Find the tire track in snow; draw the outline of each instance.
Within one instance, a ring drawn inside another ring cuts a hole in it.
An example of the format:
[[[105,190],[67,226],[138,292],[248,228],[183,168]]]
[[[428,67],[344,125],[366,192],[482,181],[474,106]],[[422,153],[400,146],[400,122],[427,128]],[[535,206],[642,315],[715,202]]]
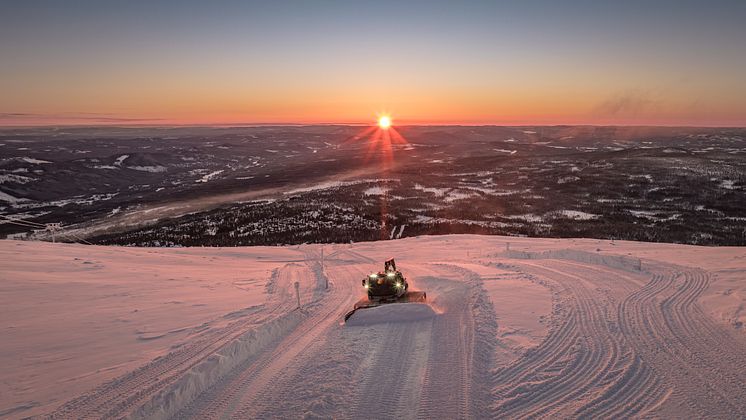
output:
[[[523,272],[546,278],[558,298],[553,308],[553,323],[541,344],[487,378],[495,399],[491,412],[482,410],[491,403],[482,397],[480,369],[491,366],[479,348],[486,322],[479,317],[479,276],[458,265],[413,264],[406,273],[426,272],[456,286],[438,302],[445,310],[424,328],[416,322],[397,324],[371,339],[381,338],[381,343],[371,343],[372,362],[360,371],[360,399],[349,417],[465,418],[478,417],[567,417],[606,418],[655,416],[682,417],[746,418],[746,373],[730,367],[746,366],[746,340],[711,319],[696,302],[709,285],[710,277],[705,271],[655,263],[645,264],[652,271],[644,284],[639,276],[606,267],[568,261],[547,259],[511,262]],[[317,289],[308,294],[312,301],[296,329],[272,342],[179,413],[177,417],[222,418],[277,417],[277,404],[286,404],[284,413],[300,413],[308,400],[288,403],[287,388],[305,374],[310,363],[334,348],[328,340],[340,331],[331,331],[355,298],[365,268],[351,260],[332,268],[333,287],[327,294]],[[183,347],[62,406],[50,418],[105,418],[130,416],[134,410],[237,337],[260,324],[288,313],[294,305],[291,282],[299,275],[314,275],[295,263],[280,270],[278,288],[268,313],[249,315],[220,328],[205,331]],[[329,405],[318,411],[345,418],[350,407]],[[333,390],[336,378],[317,374],[313,380],[324,380],[325,390]],[[352,351],[335,359],[352,366],[356,360]],[[386,358],[386,346],[394,346],[402,358]],[[380,392],[379,387],[398,387],[400,392]],[[464,281],[451,280],[454,272]],[[355,371],[349,366],[336,372]]]
[[[620,325],[646,361],[650,363],[672,390],[670,397],[672,404],[664,404],[660,409],[663,415],[722,418],[746,417],[746,392],[743,385],[746,381],[743,371],[732,368],[746,365],[746,340],[717,324],[703,312],[697,303],[697,299],[709,285],[709,275],[701,270],[676,267],[660,266],[650,283],[622,303],[624,311],[630,316],[620,320]]]
[[[258,418],[326,417],[343,418],[413,418],[415,412],[410,408],[418,405],[422,379],[429,352],[430,343],[431,319],[407,322],[378,323],[356,326],[350,324],[326,330],[322,339],[290,363],[263,393],[255,399],[260,407],[245,411],[241,414]],[[347,258],[334,268],[335,285],[340,281],[345,281],[354,291],[349,295],[354,296],[360,291],[358,280],[371,270],[368,264],[362,264],[352,267]],[[411,274],[420,271],[418,266],[408,266],[407,273]]]
[[[122,417],[127,415],[154,395],[175,382],[194,366],[204,361],[222,347],[255,326],[279,316],[288,310],[287,300],[281,294],[266,304],[273,309],[235,321],[222,328],[216,328],[203,333],[180,348],[133,371],[106,383],[78,398],[71,400],[48,415],[48,418],[76,418],[81,419]],[[279,281],[283,284],[287,283],[289,272],[295,269],[295,264],[286,264],[280,271]]]
[[[346,290],[351,287],[344,279],[350,277],[349,269],[345,267],[347,274],[334,284],[342,287],[332,287],[328,296],[311,307],[307,309],[308,317],[287,336],[281,339],[273,349],[262,354],[242,366],[232,375],[214,386],[211,391],[202,395],[189,407],[181,412],[178,417],[195,418],[254,418],[259,413],[266,410],[274,395],[272,391],[294,368],[293,362],[305,352],[312,353],[309,349],[329,327],[338,323],[342,315],[352,303],[355,295]],[[355,278],[363,276],[358,272]]]
[[[444,418],[457,419],[470,417],[469,392],[469,385],[471,368],[469,355],[472,345],[471,323],[464,312],[460,311],[455,313],[446,312],[434,321],[431,345],[432,350],[422,386],[423,390],[417,417],[426,419],[437,418]]]
[[[377,350],[372,364],[366,368],[360,383],[360,388],[356,399],[357,403],[352,412],[351,418],[413,418],[414,412],[411,407],[418,405],[422,386],[421,380],[430,352],[430,339],[432,331],[432,321],[416,321],[403,323],[385,325],[385,335],[380,346]]]
[[[608,416],[610,412],[618,416],[629,416],[637,414],[645,408],[655,407],[665,396],[653,370],[646,366],[637,353],[630,350],[630,345],[623,337],[618,339],[619,345],[623,352],[622,357],[618,357],[606,376],[593,385],[597,388],[594,397],[572,415],[579,417],[591,417]],[[617,304],[619,297],[625,297],[645,284],[642,280],[643,274],[629,272],[600,265],[588,265],[564,260],[560,262],[562,267],[571,269],[573,274],[580,275],[585,279],[594,279],[593,283],[584,282],[590,287],[607,296],[602,307],[610,333],[615,336],[619,335],[618,326],[618,315],[612,310]]]
[[[406,272],[411,276],[437,281],[441,287],[446,283],[448,291],[443,293],[443,299],[436,298],[437,304],[444,312],[432,319],[346,327],[335,331],[327,330],[318,346],[310,347],[291,362],[285,368],[262,393],[245,401],[246,408],[235,412],[234,417],[266,418],[304,415],[341,418],[389,418],[444,417],[463,418],[472,417],[471,409],[474,356],[473,321],[465,322],[466,317],[471,319],[474,290],[465,270],[449,266],[432,266],[428,265],[409,265]],[[360,265],[355,274],[344,276],[357,279],[366,273]],[[298,399],[289,399],[289,392]],[[353,287],[357,287],[357,281],[353,281]],[[342,390],[339,384],[347,384]],[[487,366],[491,360],[485,359]]]
[[[640,287],[633,275],[615,274],[611,269],[549,259],[538,262],[520,262],[527,272],[540,274],[557,284],[559,293],[565,295],[555,310],[555,323],[541,345],[529,351],[514,364],[499,370],[495,377],[497,405],[494,416],[523,417],[545,416],[607,418],[654,415],[727,418],[746,417],[746,374],[732,367],[746,366],[746,340],[713,320],[697,305],[697,299],[709,286],[709,275],[702,270],[649,263],[653,270],[647,283]]]
[[[252,378],[252,383],[241,397],[237,410],[229,417],[238,419],[257,418],[262,413],[271,412],[277,403],[286,399],[284,392],[288,380],[292,380],[293,374],[304,366],[308,358],[324,357],[318,351],[320,346],[324,343],[328,330],[339,323],[345,313],[355,300],[356,294],[350,292],[355,279],[364,277],[363,271],[355,266],[333,271],[336,285],[330,296],[323,301],[323,305],[315,310],[316,314],[297,328],[288,340],[284,340],[280,347],[280,352],[271,357],[271,363],[262,369],[261,373]]]
[[[444,311],[433,320],[430,356],[422,385],[421,397],[417,417],[422,419],[437,418],[463,419],[486,416],[489,394],[489,375],[483,375],[492,368],[494,360],[495,314],[481,282],[481,277],[476,273],[457,264],[438,264],[437,267],[449,273],[455,273],[462,281],[450,281],[454,286],[441,296],[435,304]]]
[[[566,265],[559,261],[544,260],[540,262],[521,262],[517,264],[522,270],[532,274],[539,274],[557,284],[560,294],[564,296],[554,312],[558,322],[550,329],[549,334],[539,346],[526,352],[524,356],[513,364],[498,371],[495,377],[497,405],[494,415],[498,417],[575,416],[592,413],[594,407],[610,407],[631,399],[640,403],[633,407],[628,406],[627,416],[659,402],[655,392],[656,383],[638,378],[650,378],[649,368],[642,364],[632,348],[618,332],[612,320],[617,316],[606,288],[601,288],[587,279],[567,272],[578,272],[577,264]],[[617,396],[623,389],[628,395],[622,399]],[[639,381],[633,389],[625,385]]]

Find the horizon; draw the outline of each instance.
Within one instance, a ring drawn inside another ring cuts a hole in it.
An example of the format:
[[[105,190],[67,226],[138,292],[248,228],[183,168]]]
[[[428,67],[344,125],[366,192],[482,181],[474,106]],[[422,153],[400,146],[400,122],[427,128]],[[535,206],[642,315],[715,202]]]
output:
[[[0,130],[5,129],[61,128],[241,128],[264,127],[303,127],[326,126],[331,127],[335,126],[346,127],[376,127],[376,122],[317,122],[313,123],[275,122],[195,123],[166,123],[162,124],[101,122],[103,123],[83,123],[29,124],[25,125],[5,124],[0,123]],[[595,127],[602,128],[606,127],[633,128],[674,128],[697,129],[735,129],[746,128],[746,124],[742,125],[712,125],[650,124],[595,124],[591,123],[525,124],[461,123],[448,123],[438,122],[436,123],[417,123],[395,124],[398,129],[414,127],[466,127],[529,128],[584,127]]]

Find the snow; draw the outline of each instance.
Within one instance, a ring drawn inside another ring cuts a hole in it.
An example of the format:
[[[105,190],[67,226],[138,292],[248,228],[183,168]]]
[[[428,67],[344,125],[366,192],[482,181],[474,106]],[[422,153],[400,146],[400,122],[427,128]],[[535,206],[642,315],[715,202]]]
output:
[[[362,179],[364,180],[346,181],[330,181],[324,182],[310,186],[293,189],[284,193],[285,195],[289,195],[301,193],[321,190],[338,188],[348,186],[363,184],[393,182],[399,182],[399,179]]]
[[[389,188],[374,186],[363,191],[364,196],[381,196],[387,194],[390,190]]]
[[[580,180],[580,178],[576,176],[564,176],[566,177],[561,177],[557,179],[557,184],[562,184],[576,182]]]
[[[417,223],[428,224],[462,224],[495,228],[502,228],[507,227],[510,225],[505,223],[492,221],[487,221],[466,219],[444,218],[421,215],[416,215],[412,220]]]
[[[731,189],[731,190],[736,188],[735,186],[735,182],[732,180],[722,180],[720,184],[720,187],[726,189]]]
[[[351,244],[232,248],[127,248],[0,240],[0,363],[4,369],[0,388],[0,413],[9,418],[49,415],[60,418],[219,418],[388,418],[659,417],[668,418],[743,417],[746,413],[746,327],[745,249],[586,239],[545,239],[467,235],[447,235]],[[359,311],[345,324],[342,317],[364,293],[359,281],[393,255],[413,290],[427,291],[427,303],[394,304]],[[294,283],[298,283],[301,308],[297,308]]]
[[[598,215],[589,213],[581,211],[573,210],[564,210],[557,212],[562,216],[576,220],[590,220],[595,219],[601,217]]]
[[[53,206],[62,207],[73,204],[82,205],[91,205],[97,202],[109,200],[118,195],[120,193],[109,193],[105,194],[96,194],[89,196],[77,196],[73,198],[46,202],[28,202],[28,199],[17,199],[14,204],[13,207],[17,209],[29,209]]]
[[[4,192],[0,191],[0,201],[3,201],[14,204],[23,202],[28,201],[27,199],[19,198],[13,196]]]
[[[491,188],[479,187],[468,185],[462,185],[461,188],[463,189],[481,192],[481,193],[493,195],[500,195],[500,193]]]
[[[501,320],[502,327],[497,330],[497,338],[502,345],[496,349],[499,364],[507,364],[520,356],[526,349],[537,346],[546,335],[548,326],[544,319],[552,313],[552,297],[551,290],[534,279],[528,278],[509,270],[474,264],[459,264],[461,266],[479,274],[481,278],[483,287],[490,299],[497,319]]]
[[[194,334],[217,329],[232,319],[240,318],[239,312],[263,303],[267,275],[278,263],[260,261],[265,257],[292,259],[294,251],[275,250],[269,256],[267,252],[226,251],[228,258],[212,253],[201,253],[199,249],[162,252],[140,249],[94,247],[1,241],[0,247],[2,294],[0,345],[4,379],[34,387],[32,392],[14,391],[15,404],[21,404],[24,394],[31,401],[86,391],[90,379],[105,380],[124,373],[186,341]],[[7,389],[0,384],[0,413],[8,408]],[[66,385],[62,387],[46,379],[64,380]],[[246,257],[256,261],[246,266]],[[24,257],[31,249],[36,252]],[[37,377],[43,370],[45,377]]]
[[[437,197],[441,197],[445,195],[445,194],[452,189],[449,188],[441,188],[429,187],[425,187],[419,184],[415,184],[414,189],[433,194]]]
[[[23,157],[19,159],[22,160],[24,162],[32,164],[48,164],[53,162],[37,159],[28,157]]]
[[[630,213],[637,217],[644,218],[654,218],[654,217],[657,213],[656,211],[638,210],[628,210],[629,212]]]
[[[475,194],[468,192],[464,192],[456,190],[450,190],[444,200],[442,201],[451,203],[455,201],[467,199],[475,196]]]
[[[360,310],[358,311],[348,320],[347,325],[352,327],[363,326],[368,326],[377,324],[413,322],[431,319],[437,315],[430,305],[424,304],[412,303],[410,304],[394,304]]]
[[[120,166],[121,166],[125,159],[126,160],[130,156],[126,154],[118,157],[115,161],[115,165]]]
[[[509,219],[522,220],[531,223],[538,223],[543,222],[543,217],[541,216],[536,215],[532,214],[522,214],[524,215],[519,215],[503,216]]]
[[[167,168],[163,166],[159,165],[153,165],[149,166],[127,166],[126,168],[128,169],[145,172],[158,173],[166,172]]]
[[[30,177],[12,174],[0,174],[0,184],[7,183],[12,183],[23,184],[37,180]]]
[[[647,174],[644,174],[640,175],[631,175],[630,178],[633,179],[645,179],[649,182],[653,182],[653,178],[651,175]]]
[[[195,181],[195,182],[200,183],[205,183],[215,178],[219,175],[225,171],[223,170],[217,170],[205,175],[201,178]]]

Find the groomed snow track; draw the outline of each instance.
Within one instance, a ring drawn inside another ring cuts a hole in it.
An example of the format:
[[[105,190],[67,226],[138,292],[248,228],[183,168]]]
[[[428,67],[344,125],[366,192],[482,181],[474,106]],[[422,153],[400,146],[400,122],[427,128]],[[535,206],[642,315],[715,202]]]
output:
[[[362,251],[342,250],[327,255],[325,269],[320,269],[318,251],[306,251],[306,264],[287,264],[276,270],[270,283],[273,292],[264,306],[221,329],[211,329],[170,353],[60,406],[48,418],[197,418],[201,419],[322,417],[347,418],[609,418],[641,417],[746,418],[746,340],[743,334],[711,319],[697,302],[712,280],[707,271],[654,261],[598,260],[582,253],[500,254],[468,260],[418,261],[397,255],[403,270],[419,289],[427,291],[434,315],[407,321],[345,325],[341,319],[360,295],[359,282],[375,262]],[[552,297],[552,310],[547,319],[548,331],[539,344],[504,364],[496,360],[495,348],[499,345],[500,321],[483,286],[485,281],[499,281],[489,271],[511,272],[523,280],[547,287]],[[300,310],[294,309],[293,282],[308,277],[317,287]]]

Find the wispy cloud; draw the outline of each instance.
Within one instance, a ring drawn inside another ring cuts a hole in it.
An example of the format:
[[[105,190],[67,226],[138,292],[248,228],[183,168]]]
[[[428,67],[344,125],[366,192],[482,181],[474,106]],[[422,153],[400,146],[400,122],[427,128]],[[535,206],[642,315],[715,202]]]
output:
[[[642,115],[651,110],[659,103],[653,96],[652,92],[643,90],[630,90],[615,95],[605,100],[596,106],[593,112],[596,116],[607,117],[634,117]]]
[[[32,113],[10,112],[0,113],[0,124],[5,125],[42,124],[100,124],[123,123],[150,123],[163,121],[163,119],[157,118],[146,118],[124,117],[118,116],[111,114],[83,112],[55,113]]]

